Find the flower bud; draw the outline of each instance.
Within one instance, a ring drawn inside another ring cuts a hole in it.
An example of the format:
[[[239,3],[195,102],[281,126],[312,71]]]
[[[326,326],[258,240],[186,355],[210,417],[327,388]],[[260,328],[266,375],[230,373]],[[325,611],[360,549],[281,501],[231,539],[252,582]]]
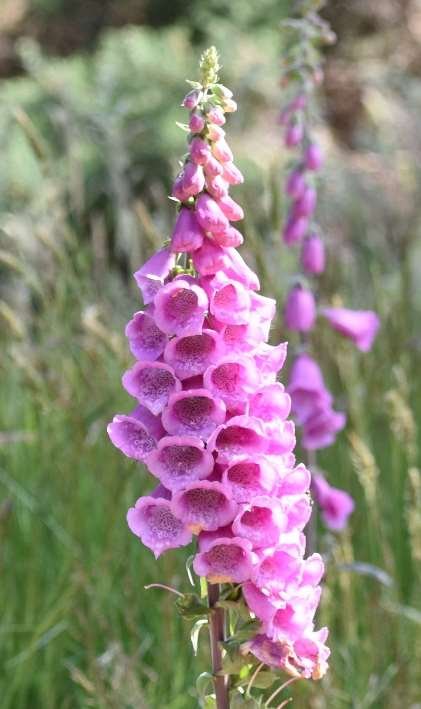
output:
[[[198,137],[194,137],[190,144],[190,154],[192,161],[199,165],[203,165],[207,160],[210,155],[210,145],[204,140]]]
[[[310,290],[300,285],[296,285],[290,291],[287,297],[284,314],[284,320],[287,328],[294,331],[306,332],[312,330],[316,317],[316,306],[313,294]]]
[[[194,89],[187,94],[184,98],[182,104],[186,109],[193,110],[198,105],[202,97],[202,92],[196,89]]]
[[[232,162],[225,162],[223,165],[223,177],[228,183],[232,185],[241,184],[244,182],[244,178],[241,172],[236,165]]]
[[[192,252],[198,249],[203,245],[204,233],[198,223],[194,212],[190,209],[183,207],[178,216],[171,238],[171,251],[176,253],[187,252]]]
[[[304,133],[303,124],[296,122],[289,125],[285,133],[284,142],[287,147],[294,147],[298,145],[302,141]]]
[[[205,126],[205,120],[203,116],[199,113],[192,113],[189,123],[189,128],[192,133],[201,133]]]
[[[208,126],[207,136],[209,140],[213,141],[217,141],[224,138],[225,135],[225,131],[219,126],[212,124]]]
[[[222,197],[226,196],[228,192],[228,185],[219,174],[217,176],[206,179],[206,189],[214,198],[218,200]]]
[[[303,244],[301,254],[301,264],[304,271],[311,274],[319,275],[325,270],[325,248],[323,240],[318,235],[313,233],[306,238]]]
[[[226,99],[232,99],[233,95],[233,92],[222,84],[216,84],[213,88],[215,93],[220,96]]]
[[[212,146],[212,150],[213,154],[219,161],[224,163],[227,162],[232,162],[233,158],[233,154],[231,150],[226,141],[222,138],[215,142]]]
[[[224,125],[226,121],[224,114],[221,108],[217,106],[213,106],[207,113],[207,118],[208,122],[215,125],[220,126]]]
[[[196,195],[202,191],[204,187],[205,181],[203,170],[201,166],[192,162],[187,162],[182,173],[182,190],[188,197]]]
[[[204,169],[206,176],[214,177],[218,175],[222,175],[224,169],[220,162],[212,155],[209,155],[208,159],[204,165]]]
[[[228,99],[224,99],[222,106],[223,110],[228,113],[234,112],[237,111],[237,104],[234,100],[230,99],[226,98]]]
[[[300,241],[305,234],[307,230],[309,225],[309,221],[307,217],[303,216],[297,217],[295,215],[291,215],[288,220],[283,230],[283,239],[285,244],[289,246],[295,243]]]
[[[305,165],[308,170],[316,171],[320,169],[322,165],[324,160],[322,151],[320,147],[317,143],[310,143],[307,148],[305,152],[305,158],[304,156]]]
[[[294,169],[289,175],[286,184],[285,190],[288,195],[289,196],[295,199],[297,199],[301,197],[306,187],[305,178],[302,169]]]
[[[310,186],[307,186],[304,191],[300,198],[294,203],[293,212],[294,217],[307,217],[311,215],[314,211],[316,206],[317,200],[317,193],[314,187]]]

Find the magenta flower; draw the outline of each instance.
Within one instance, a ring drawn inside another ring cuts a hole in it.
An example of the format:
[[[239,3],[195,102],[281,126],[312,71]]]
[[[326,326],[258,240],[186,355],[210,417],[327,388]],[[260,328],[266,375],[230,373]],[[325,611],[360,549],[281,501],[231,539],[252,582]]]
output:
[[[223,174],[222,172],[224,178],[229,184],[234,185],[241,184],[244,182],[244,178],[241,172],[233,162],[224,162],[223,165]]]
[[[292,123],[288,126],[286,131],[284,140],[287,147],[295,147],[300,143],[303,138],[304,132],[302,123],[295,122],[297,123]]]
[[[317,202],[317,193],[314,187],[307,185],[298,199],[294,202],[293,211],[294,218],[304,217],[308,217],[312,215],[315,209]]]
[[[192,110],[196,108],[200,101],[202,97],[202,92],[195,89],[189,92],[184,98],[182,104],[186,109]]]
[[[278,382],[261,388],[258,392],[254,394],[250,402],[250,415],[261,419],[264,421],[269,422],[276,418],[282,420],[287,418],[291,409],[291,399],[288,393],[286,393],[282,384]]]
[[[134,366],[123,375],[122,381],[123,385],[127,392],[140,401],[155,415],[160,414],[167,404],[171,394],[181,389],[181,383],[176,377],[173,369],[167,365],[159,362],[137,362]]]
[[[293,495],[304,495],[309,489],[311,480],[311,476],[309,471],[302,463],[293,468],[286,468],[279,483],[280,492],[282,496]]]
[[[175,264],[175,255],[167,248],[163,248],[151,257],[134,275],[137,284],[141,291],[145,305],[152,302],[156,294],[166,280]]]
[[[198,334],[171,338],[165,349],[164,356],[165,361],[172,367],[177,377],[182,380],[204,373],[210,366],[218,361],[224,351],[224,346],[220,335],[213,330],[209,329],[204,329]]]
[[[300,285],[296,285],[290,291],[287,297],[284,314],[285,325],[288,329],[296,331],[307,332],[313,328],[316,318],[316,306],[313,294],[310,290]]]
[[[202,193],[198,198],[196,204],[196,217],[199,224],[206,232],[217,233],[223,232],[229,228],[229,221],[215,200],[208,193]]]
[[[195,164],[200,165],[204,165],[208,159],[210,155],[210,147],[206,140],[198,137],[194,137],[190,144],[190,155],[191,159]]]
[[[245,262],[237,250],[232,248],[225,251],[229,259],[224,269],[228,278],[239,281],[242,285],[253,291],[260,290],[260,283],[257,275]]]
[[[342,412],[336,412],[329,407],[325,408],[321,407],[316,409],[304,422],[302,441],[302,446],[310,450],[315,450],[332,445],[335,440],[337,433],[345,427],[346,421],[346,415]]]
[[[251,296],[247,289],[239,282],[229,279],[223,274],[217,274],[211,282],[210,311],[216,318],[222,322],[230,324],[248,324],[251,305]]]
[[[289,175],[286,183],[285,190],[286,192],[291,198],[298,199],[301,197],[306,187],[306,182],[304,172],[300,169],[294,169]]]
[[[129,346],[132,353],[137,359],[145,361],[154,361],[162,355],[168,340],[167,336],[158,328],[153,317],[146,312],[140,311],[135,313],[132,319],[126,326],[125,333],[129,341]]]
[[[231,221],[238,221],[244,219],[244,212],[241,206],[227,194],[225,194],[220,197],[218,201],[218,205],[226,217]]]
[[[259,384],[259,377],[257,369],[250,360],[239,356],[231,357],[227,355],[218,362],[207,369],[204,376],[204,384],[206,388],[216,396],[221,398],[227,406],[234,405],[238,402],[247,399],[248,395],[252,394]]]
[[[283,229],[282,235],[285,244],[289,246],[298,242],[300,242],[307,232],[309,225],[309,221],[308,216],[291,214]]]
[[[209,545],[206,551],[201,552],[197,554],[194,560],[193,566],[195,573],[201,576],[205,576],[211,583],[240,583],[247,580],[251,576],[253,567],[254,558],[249,540],[234,537],[232,538],[218,538]]]
[[[286,604],[283,600],[269,594],[265,593],[261,590],[253,583],[249,581],[243,585],[243,595],[249,609],[254,613],[257,618],[266,623],[269,623],[273,618],[276,612],[277,608],[282,607]]]
[[[114,417],[112,422],[107,425],[107,432],[113,444],[125,455],[138,461],[143,461],[156,446],[158,437],[154,428],[147,424],[142,422],[136,415],[136,410],[130,415],[119,414]]]
[[[281,501],[264,496],[252,498],[251,502],[242,505],[242,509],[236,517],[232,526],[235,537],[236,536],[245,538],[252,542],[254,548],[260,547],[275,546],[278,544],[281,538],[281,533],[287,529],[288,521],[282,507]]]
[[[304,157],[305,163],[305,167],[309,170],[314,171],[318,171],[322,167],[324,159],[322,151],[320,147],[317,143],[310,143],[306,148]]]
[[[256,456],[253,458],[241,457],[236,459],[233,463],[226,468],[223,473],[223,482],[230,490],[233,499],[239,503],[246,503],[250,500],[259,496],[269,495],[275,488],[277,480],[277,474],[275,468],[268,460],[265,456]]]
[[[208,306],[208,298],[202,288],[184,278],[177,278],[160,289],[154,299],[154,317],[157,324],[162,331],[170,335],[180,335],[200,332]]]
[[[190,117],[189,124],[190,131],[193,133],[201,133],[206,125],[206,121],[203,115],[199,113],[192,113]]]
[[[256,656],[259,661],[273,667],[282,669],[294,677],[320,679],[325,674],[327,667],[327,662],[330,652],[325,643],[328,634],[327,629],[323,628],[316,633],[309,633],[309,637],[301,638],[292,643],[287,640],[276,642],[271,640],[265,634],[259,634],[242,645],[243,654],[250,652]]]
[[[170,398],[167,406],[162,416],[162,422],[166,431],[173,435],[195,435],[206,440],[225,419],[226,409],[224,402],[214,397],[205,389],[193,389],[174,394]]]
[[[183,546],[191,542],[192,534],[180,520],[175,517],[171,510],[171,503],[165,499],[144,496],[138,500],[134,508],[130,508],[127,514],[127,520],[130,530],[141,539],[144,545],[151,549],[157,558],[166,550]]]
[[[308,236],[303,242],[301,254],[301,264],[304,272],[316,275],[320,275],[325,270],[325,261],[326,261],[324,244],[318,235],[313,233]]]
[[[171,237],[171,251],[176,253],[181,252],[191,252],[197,250],[203,245],[204,233],[198,223],[195,215],[193,211],[183,206],[180,212]]]
[[[332,401],[332,397],[326,388],[321,370],[315,360],[306,353],[302,353],[295,358],[289,375],[288,390],[292,400],[292,410],[298,422],[302,424],[317,410],[330,407]]]
[[[333,328],[341,334],[353,341],[357,348],[364,352],[370,351],[380,326],[380,320],[376,313],[372,311],[360,311],[343,308],[323,308],[322,313],[327,319]]]
[[[209,238],[205,238],[202,246],[197,250],[192,253],[192,260],[195,270],[202,276],[209,276],[224,270],[228,265],[230,261],[228,252]]]
[[[213,143],[212,149],[214,157],[223,163],[232,163],[233,159],[233,154],[230,148],[224,139],[222,138]]]
[[[206,117],[210,124],[214,124],[220,126],[224,125],[226,121],[223,110],[218,106],[211,106],[208,110]]]
[[[321,509],[323,520],[328,527],[335,531],[340,531],[346,527],[349,515],[354,511],[354,502],[351,496],[347,492],[331,486],[320,473],[313,476],[312,484],[315,497]]]
[[[206,478],[212,473],[214,466],[214,460],[212,456],[205,448],[202,440],[191,436],[164,436],[158,443],[157,448],[153,450],[147,458],[147,465],[151,473],[157,477],[165,487],[172,491],[182,490],[192,483]]]
[[[213,531],[233,521],[237,511],[237,504],[230,498],[229,491],[224,485],[216,481],[209,481],[206,480],[192,483],[175,493],[172,500],[172,508],[175,515],[184,522],[194,534],[199,534],[202,530]]]

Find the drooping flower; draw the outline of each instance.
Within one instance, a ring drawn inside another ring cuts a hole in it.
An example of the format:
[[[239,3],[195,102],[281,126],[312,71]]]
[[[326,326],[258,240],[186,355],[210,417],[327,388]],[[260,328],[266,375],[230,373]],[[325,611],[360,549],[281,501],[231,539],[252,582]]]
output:
[[[332,327],[341,334],[353,341],[357,348],[364,352],[370,351],[380,326],[380,321],[376,313],[372,311],[364,311],[352,310],[344,308],[323,308],[322,313],[327,319]]]
[[[331,486],[322,475],[319,473],[314,475],[312,483],[314,495],[320,507],[324,521],[329,528],[335,531],[341,531],[346,526],[349,515],[354,511],[354,502],[351,496],[347,492]]]
[[[165,499],[144,496],[140,498],[136,503],[135,507],[129,509],[127,516],[128,525],[132,532],[141,539],[143,543],[153,551],[156,557],[160,556],[164,551],[186,545],[191,541],[192,535],[186,526],[171,512],[171,503]]]
[[[290,291],[287,297],[284,314],[285,323],[287,328],[294,331],[307,332],[313,328],[316,318],[316,306],[313,294],[310,290],[300,285],[296,285]]]
[[[294,360],[290,371],[288,385],[288,391],[292,400],[292,409],[298,422],[302,424],[311,416],[316,409],[330,407],[332,401],[332,397],[325,385],[322,373],[320,368],[316,361],[307,353],[301,353]]]

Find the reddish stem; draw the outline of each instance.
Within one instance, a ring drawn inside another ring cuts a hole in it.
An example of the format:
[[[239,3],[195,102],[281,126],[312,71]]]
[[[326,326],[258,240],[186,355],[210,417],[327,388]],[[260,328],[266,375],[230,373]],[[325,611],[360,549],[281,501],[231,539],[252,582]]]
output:
[[[212,610],[209,621],[212,668],[212,672],[214,679],[214,683],[217,709],[229,709],[228,679],[227,675],[217,674],[222,671],[222,658],[221,643],[225,638],[225,626],[224,609],[216,607],[219,597],[220,589],[218,584],[213,584],[207,583],[209,606]]]

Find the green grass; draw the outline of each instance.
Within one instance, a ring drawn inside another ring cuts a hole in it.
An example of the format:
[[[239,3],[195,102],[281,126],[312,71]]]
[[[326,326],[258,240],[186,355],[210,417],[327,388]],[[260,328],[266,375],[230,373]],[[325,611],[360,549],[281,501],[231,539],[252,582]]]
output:
[[[105,426],[116,411],[128,411],[131,403],[120,387],[120,377],[130,360],[122,331],[132,312],[139,308],[138,293],[115,270],[115,253],[123,264],[140,262],[150,251],[154,234],[168,234],[166,193],[156,175],[150,185],[156,210],[151,219],[142,202],[132,203],[132,188],[114,153],[102,159],[111,161],[96,184],[106,208],[89,198],[94,170],[84,173],[75,156],[92,142],[92,135],[71,134],[69,154],[60,148],[61,170],[52,151],[28,165],[32,125],[24,122],[27,137],[15,142],[16,125],[2,129],[2,144],[11,143],[12,173],[7,172],[0,222],[0,680],[0,709],[194,709],[196,676],[209,669],[207,643],[202,636],[198,658],[192,655],[189,624],[175,614],[172,595],[158,589],[146,591],[143,586],[160,581],[183,591],[190,588],[185,568],[188,550],[168,554],[158,561],[129,533],[125,520],[127,508],[154,484],[142,468],[120,455],[107,440]],[[314,342],[339,408],[346,407],[350,421],[335,446],[319,455],[319,463],[333,483],[350,491],[357,503],[348,531],[335,537],[319,527],[317,547],[327,556],[327,573],[318,622],[330,626],[331,669],[322,683],[296,683],[289,689],[295,709],[419,709],[421,653],[420,633],[421,489],[420,468],[421,350],[416,330],[421,308],[413,283],[419,281],[419,247],[408,239],[396,244],[390,237],[384,196],[375,184],[378,203],[371,202],[371,191],[355,190],[360,174],[349,176],[341,153],[326,175],[327,194],[321,200],[322,221],[331,233],[329,268],[322,285],[322,299],[338,293],[350,307],[376,307],[382,318],[382,328],[373,352],[364,356],[320,324]],[[277,234],[283,205],[279,203],[279,165],[268,175],[260,175],[260,165],[270,161],[276,136],[265,135],[270,121],[262,107],[262,124],[256,127],[246,110],[232,129],[236,151],[252,186],[237,190],[239,203],[250,206],[246,224],[247,258],[260,274],[263,292],[282,301],[296,260],[279,247]],[[170,126],[162,147],[175,163],[172,90],[158,110],[161,123]],[[138,169],[150,145],[150,128],[133,160]],[[148,108],[131,75],[126,78],[141,107]],[[112,184],[119,184],[127,198],[113,201]],[[284,337],[280,320],[273,330],[274,342]],[[262,85],[250,70],[244,86]],[[37,93],[36,102],[42,117],[47,109]],[[142,62],[144,55],[133,34],[133,44]],[[94,213],[78,212],[79,200]],[[151,119],[155,142],[162,135]],[[245,75],[238,59],[237,76]],[[105,102],[104,119],[111,112]],[[67,126],[74,126],[69,112]]]
[[[124,516],[129,505],[153,484],[143,469],[123,458],[108,442],[104,427],[114,412],[127,410],[130,404],[118,381],[128,359],[121,328],[137,301],[112,274],[99,296],[91,276],[89,250],[81,248],[75,261],[71,247],[60,248],[53,260],[57,278],[44,290],[37,270],[28,271],[39,278],[41,298],[36,312],[20,318],[21,338],[9,332],[1,364],[1,431],[23,435],[23,440],[4,440],[0,448],[1,552],[0,690],[2,709],[112,708],[167,707],[174,709],[195,708],[195,677],[208,667],[204,640],[198,659],[193,657],[187,623],[175,615],[172,596],[159,589],[145,591],[144,585],[162,581],[182,590],[190,587],[185,570],[186,551],[166,555],[157,562],[128,532]],[[420,496],[416,423],[420,414],[419,355],[409,350],[399,352],[401,301],[388,302],[388,313],[374,353],[362,356],[321,327],[320,346],[327,347],[337,391],[346,391],[350,420],[347,432],[319,460],[334,481],[350,490],[358,503],[349,531],[337,538],[320,531],[318,544],[329,560],[320,620],[331,628],[331,672],[322,683],[291,687],[295,707],[397,708],[415,706],[421,652],[415,641],[421,615],[415,608],[417,595],[416,565],[420,557],[420,540],[416,541],[416,495]],[[360,574],[358,563],[371,564]],[[95,302],[98,310],[86,310]]]

